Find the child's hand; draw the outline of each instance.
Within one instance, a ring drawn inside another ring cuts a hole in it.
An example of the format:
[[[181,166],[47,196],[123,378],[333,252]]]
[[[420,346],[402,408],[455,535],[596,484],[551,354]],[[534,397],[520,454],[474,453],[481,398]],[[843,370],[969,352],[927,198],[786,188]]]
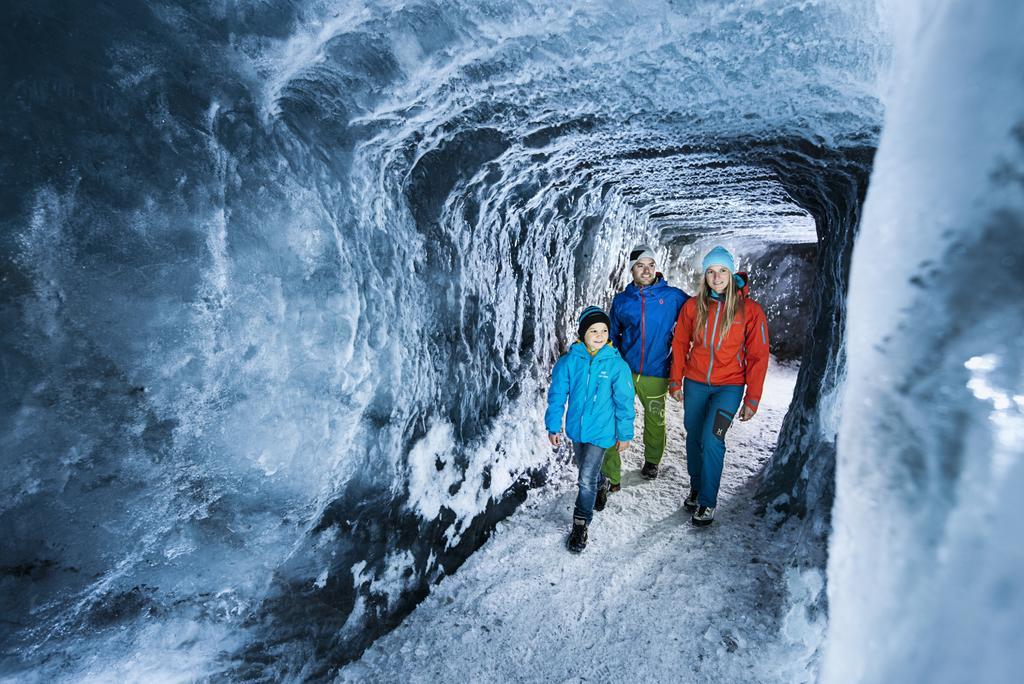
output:
[[[552,433],[548,433],[548,439],[552,446],[557,447],[561,445],[561,439],[560,434]]]
[[[617,450],[620,454],[624,452],[628,449],[630,445],[630,440],[624,441],[618,441],[616,447],[617,445]]]

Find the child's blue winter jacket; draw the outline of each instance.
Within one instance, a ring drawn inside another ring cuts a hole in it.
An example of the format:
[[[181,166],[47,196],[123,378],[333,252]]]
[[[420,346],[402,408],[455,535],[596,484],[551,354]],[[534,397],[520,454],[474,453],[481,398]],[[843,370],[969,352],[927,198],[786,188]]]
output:
[[[605,448],[611,447],[618,441],[632,440],[635,414],[634,401],[634,387],[629,367],[614,347],[608,343],[592,357],[583,342],[577,342],[558,361],[553,368],[545,421],[548,433],[561,433],[563,412],[568,398],[565,428],[567,436],[574,442],[589,443]]]

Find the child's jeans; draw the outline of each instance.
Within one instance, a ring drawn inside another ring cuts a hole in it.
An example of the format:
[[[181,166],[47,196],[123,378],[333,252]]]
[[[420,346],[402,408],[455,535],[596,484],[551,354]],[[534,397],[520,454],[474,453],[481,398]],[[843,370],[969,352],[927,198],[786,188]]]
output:
[[[578,481],[579,491],[575,504],[573,516],[585,520],[589,524],[592,518],[594,505],[599,488],[604,485],[605,477],[601,470],[602,464],[604,459],[605,449],[593,444],[574,442],[573,447],[574,457],[579,470]]]

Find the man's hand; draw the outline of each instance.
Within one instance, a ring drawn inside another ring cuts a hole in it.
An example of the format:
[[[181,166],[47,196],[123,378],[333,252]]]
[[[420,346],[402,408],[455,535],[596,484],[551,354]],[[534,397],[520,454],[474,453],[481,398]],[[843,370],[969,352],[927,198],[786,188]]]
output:
[[[744,422],[750,420],[755,415],[755,411],[748,406],[744,404],[740,413],[740,420]]]
[[[556,447],[560,446],[561,442],[561,438],[560,434],[554,433],[548,433],[548,439],[552,446]]]
[[[617,441],[616,447],[618,452],[621,454],[627,450],[630,445],[630,440],[624,441]]]
[[[683,398],[683,394],[681,389],[672,390],[669,394],[675,401],[680,402]]]

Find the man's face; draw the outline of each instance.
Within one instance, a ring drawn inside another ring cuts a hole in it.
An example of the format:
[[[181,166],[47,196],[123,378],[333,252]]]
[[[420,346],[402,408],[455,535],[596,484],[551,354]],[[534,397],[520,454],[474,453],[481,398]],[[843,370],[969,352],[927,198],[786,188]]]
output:
[[[652,284],[656,277],[656,267],[653,259],[645,257],[637,261],[632,268],[631,272],[634,282],[638,286],[647,286]]]

